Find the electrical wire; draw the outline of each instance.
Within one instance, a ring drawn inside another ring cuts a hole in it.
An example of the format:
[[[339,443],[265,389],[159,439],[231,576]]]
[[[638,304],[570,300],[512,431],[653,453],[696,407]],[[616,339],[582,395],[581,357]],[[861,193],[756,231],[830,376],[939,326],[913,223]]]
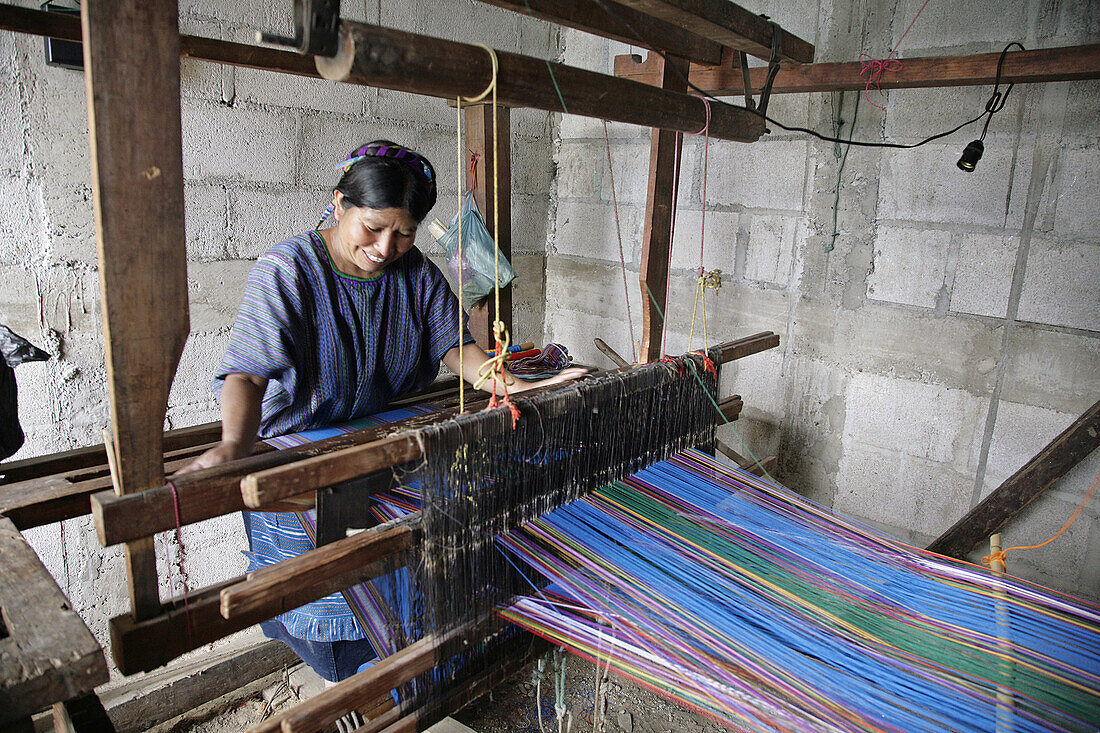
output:
[[[824,141],[860,147],[877,148],[907,149],[919,147],[934,141],[951,135],[979,121],[988,114],[990,118],[995,111],[999,111],[1012,88],[1012,84],[1001,97],[998,91],[1004,58],[1008,50],[1014,45],[1019,46],[1021,50],[1027,50],[1017,42],[1011,42],[1002,51],[995,80],[995,91],[981,114],[946,131],[934,134],[916,143],[900,143],[845,140],[818,132],[809,128],[784,124],[755,108],[738,106],[721,100],[694,84],[675,64],[671,66],[691,89],[715,103],[727,107],[750,112],[785,131],[803,133]],[[664,60],[668,60],[666,54],[633,27],[627,20],[616,13],[602,0],[594,0],[606,13],[620,22],[636,37],[647,41],[647,45]],[[996,106],[998,98],[1001,106]]]

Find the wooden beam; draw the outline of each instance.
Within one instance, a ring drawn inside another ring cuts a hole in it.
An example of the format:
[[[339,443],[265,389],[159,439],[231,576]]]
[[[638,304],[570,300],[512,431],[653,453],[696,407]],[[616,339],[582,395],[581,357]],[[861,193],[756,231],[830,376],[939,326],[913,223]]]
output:
[[[624,359],[600,338],[595,338],[594,342],[598,349],[603,353],[619,368],[629,368],[631,364]]]
[[[773,25],[770,21],[727,0],[617,0],[622,4],[680,27],[733,49],[742,51],[766,60],[771,58],[773,27],[778,31],[781,43],[780,58],[805,64],[813,61],[814,51],[813,45]]]
[[[497,100],[504,105],[556,111],[657,128],[696,132],[706,124],[707,110],[702,100],[684,93],[652,87],[590,71],[498,50],[496,54],[499,64]],[[490,55],[479,46],[440,39],[345,20],[342,24],[338,54],[334,58],[314,57],[319,71],[328,79],[453,99],[459,95],[472,98],[481,94],[493,79]],[[712,138],[750,142],[763,135],[763,119],[745,110],[721,105],[711,110],[709,130]]]
[[[220,595],[220,613],[226,619],[262,611],[273,615],[295,609],[307,603],[379,575],[373,566],[385,567],[385,560],[408,550],[419,542],[419,513],[398,521],[387,523],[386,529],[378,528],[364,531],[248,574],[245,580],[223,589]]]
[[[176,0],[122,0],[112,3],[89,3],[81,13],[103,331],[112,429],[116,457],[115,488],[122,495],[164,484],[162,439],[168,394],[189,329],[184,223],[178,18]],[[127,545],[126,560],[131,606],[139,619],[159,609],[156,562],[151,538]],[[135,216],[134,204],[141,201],[141,216]]]
[[[92,692],[85,695],[67,701],[55,703],[52,707],[52,715],[55,733],[115,733],[116,728],[96,693]]]
[[[467,155],[479,154],[474,192],[474,197],[490,234],[494,238],[503,258],[511,260],[511,159],[510,112],[507,107],[497,106],[497,149],[493,144],[492,104],[483,103],[465,107],[464,131]],[[470,328],[479,346],[486,350],[494,348],[493,324],[497,317],[494,297],[491,293],[488,298],[476,307],[470,309]],[[508,331],[512,334],[512,286],[507,286],[500,291],[500,317]],[[493,178],[495,161],[498,179],[497,192],[501,203],[499,217],[494,218]],[[499,224],[499,232],[494,228]]]
[[[186,525],[249,508],[242,499],[241,481],[250,474],[379,440],[396,431],[416,429],[457,413],[457,408],[449,405],[439,411],[336,436],[316,442],[252,456],[173,478],[179,509],[180,523]],[[100,542],[108,546],[175,528],[175,505],[172,487],[165,485],[134,495],[118,496],[110,492],[102,492],[91,496],[92,512]],[[478,410],[486,407],[488,399],[467,403],[467,410]],[[250,508],[273,509],[268,504]]]
[[[654,129],[651,133],[651,151],[640,272],[643,330],[638,359],[647,364],[656,361],[662,356],[663,342],[664,313],[667,307],[667,289],[673,233],[672,228],[678,181],[679,133],[664,129]],[[686,90],[687,61],[671,56],[666,59],[650,53],[661,70],[656,84],[666,91],[681,93]],[[697,132],[701,127],[687,132]]]
[[[721,59],[721,44],[693,33],[680,26],[643,13],[618,2],[607,1],[598,3],[588,0],[481,0],[482,2],[628,44],[667,52],[701,64],[718,64]]]
[[[777,347],[780,342],[780,336],[769,331],[759,333],[733,341],[722,344],[717,347],[720,353],[720,362],[727,363],[766,350]]]
[[[0,517],[0,728],[21,720],[55,703],[81,697],[109,679],[104,654],[89,630],[71,607],[58,585],[10,520]]]
[[[928,546],[929,551],[961,559],[972,550],[974,546],[1002,528],[1048,488],[1100,445],[1100,401],[1098,401],[1041,451],[949,529]]]
[[[884,73],[877,85],[883,89],[895,89],[993,85],[1000,53],[902,58],[901,68]],[[1035,83],[1095,79],[1100,78],[1100,43],[1078,46],[1010,52],[1006,55],[1001,78],[1002,83]],[[773,83],[773,94],[864,90],[867,77],[861,77],[863,63],[855,61],[833,63],[783,64]],[[742,71],[736,64],[726,63],[714,66],[691,66],[689,77],[694,85],[716,96],[743,95]],[[658,65],[655,60],[627,54],[614,57],[615,76],[644,83],[656,84],[658,77]],[[750,86],[755,93],[763,87],[767,71],[766,67],[752,67],[750,71]]]
[[[724,419],[728,421],[736,421],[743,407],[743,401],[739,395],[735,395],[723,399],[718,402],[719,411]]]

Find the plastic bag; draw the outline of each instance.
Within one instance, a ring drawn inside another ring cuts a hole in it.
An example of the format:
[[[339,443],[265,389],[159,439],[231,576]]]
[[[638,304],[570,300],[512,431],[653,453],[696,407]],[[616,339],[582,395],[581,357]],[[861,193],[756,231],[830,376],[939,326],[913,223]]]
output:
[[[496,245],[488,231],[476,204],[472,191],[466,191],[461,211],[452,220],[448,229],[438,240],[447,254],[448,268],[457,286],[460,268],[462,275],[462,299],[465,307],[472,307],[494,291],[494,260]],[[502,253],[499,262],[499,285],[503,288],[515,279],[516,273]],[[463,242],[461,264],[459,260],[459,216],[462,216],[462,232]]]
[[[16,453],[23,444],[25,437],[18,419],[17,386],[13,368],[20,364],[32,361],[45,361],[49,355],[13,332],[6,326],[0,325],[0,461]]]

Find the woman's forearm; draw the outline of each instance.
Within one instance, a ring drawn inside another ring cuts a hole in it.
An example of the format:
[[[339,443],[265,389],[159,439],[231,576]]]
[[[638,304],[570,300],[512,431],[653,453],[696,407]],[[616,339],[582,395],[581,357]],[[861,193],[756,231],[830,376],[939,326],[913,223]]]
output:
[[[261,416],[261,403],[267,384],[267,379],[245,374],[231,374],[226,377],[221,394],[222,432],[222,443],[236,445],[244,455],[250,454],[258,433]]]

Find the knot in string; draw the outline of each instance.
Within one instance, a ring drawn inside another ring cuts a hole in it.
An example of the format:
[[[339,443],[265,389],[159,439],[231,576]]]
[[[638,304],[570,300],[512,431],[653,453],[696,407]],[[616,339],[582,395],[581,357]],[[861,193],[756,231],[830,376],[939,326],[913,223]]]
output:
[[[860,77],[866,77],[865,96],[867,102],[879,109],[885,109],[885,107],[872,101],[869,95],[871,88],[880,92],[880,80],[883,74],[888,71],[895,72],[902,68],[902,64],[899,60],[890,58],[884,59],[877,59],[865,53],[861,53],[859,59],[862,65]]]
[[[1004,567],[1008,549],[1022,549],[1014,547],[1015,548],[1009,548],[995,552],[989,555],[984,556],[981,561],[984,565],[991,566],[993,563],[998,562]]]

